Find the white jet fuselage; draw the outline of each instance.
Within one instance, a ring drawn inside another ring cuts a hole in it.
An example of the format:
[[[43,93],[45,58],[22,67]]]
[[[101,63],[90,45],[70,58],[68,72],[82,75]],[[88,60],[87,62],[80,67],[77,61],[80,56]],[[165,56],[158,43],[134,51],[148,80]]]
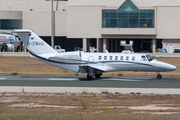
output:
[[[73,71],[77,72],[81,72],[79,70],[86,66],[91,67],[94,69],[95,69],[95,73],[98,72],[98,74],[101,70],[101,74],[103,72],[122,71],[144,71],[159,72],[163,72],[172,71],[176,69],[176,66],[166,63],[158,61],[154,59],[148,55],[144,54],[134,54],[114,53],[86,53],[81,51],[77,51],[75,52],[68,52],[55,54],[50,57],[47,59],[41,59],[49,57],[47,56],[42,55],[44,56],[39,57],[32,55],[31,57],[40,61],[45,62],[54,66],[59,67]],[[88,73],[85,71],[81,73]]]
[[[159,72],[163,72],[176,70],[176,66],[166,63],[158,61],[154,59],[150,56],[145,54],[136,54],[114,53],[86,53],[82,51],[67,52],[63,53],[59,53],[56,51],[38,36],[33,32],[29,30],[16,30],[11,33],[15,32],[20,38],[31,54],[31,57],[35,59],[46,63],[54,66],[62,68],[81,73],[88,73],[87,78],[92,79],[94,75],[96,78],[100,78],[102,74],[102,73],[106,72],[119,71],[144,71]],[[156,78],[161,79],[162,77],[159,73]]]

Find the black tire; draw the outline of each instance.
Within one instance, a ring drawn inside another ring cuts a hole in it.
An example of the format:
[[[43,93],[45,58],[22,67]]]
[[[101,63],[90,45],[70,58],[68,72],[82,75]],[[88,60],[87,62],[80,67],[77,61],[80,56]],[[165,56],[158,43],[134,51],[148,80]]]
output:
[[[4,46],[4,51],[7,51],[7,45]]]
[[[1,52],[3,52],[4,46],[1,47]]]
[[[87,77],[87,79],[92,80],[94,78],[88,74]]]
[[[19,51],[19,47],[18,46],[15,52],[18,52]]]
[[[95,74],[96,79],[97,78],[100,78],[101,76],[101,74]]]
[[[157,79],[162,79],[162,77],[159,73],[157,76]]]

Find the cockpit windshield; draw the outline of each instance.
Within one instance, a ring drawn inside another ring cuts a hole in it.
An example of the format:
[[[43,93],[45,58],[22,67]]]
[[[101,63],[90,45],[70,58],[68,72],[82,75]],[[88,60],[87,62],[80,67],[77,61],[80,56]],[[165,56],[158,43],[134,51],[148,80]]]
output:
[[[146,55],[146,56],[148,60],[149,61],[151,61],[155,59],[149,55]]]

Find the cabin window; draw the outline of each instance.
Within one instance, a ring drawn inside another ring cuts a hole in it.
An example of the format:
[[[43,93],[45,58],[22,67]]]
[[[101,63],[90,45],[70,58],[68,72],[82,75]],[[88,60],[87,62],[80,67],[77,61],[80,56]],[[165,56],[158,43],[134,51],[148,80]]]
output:
[[[79,52],[79,57],[81,57],[81,52]]]
[[[141,60],[143,61],[147,61],[146,57],[145,56],[141,56]]]
[[[133,62],[135,59],[134,55],[132,58]]]
[[[109,59],[112,60],[112,56],[110,56]]]
[[[123,60],[123,56],[121,56],[121,60]]]
[[[129,56],[128,57],[127,55],[126,60],[129,60]]]
[[[99,56],[99,60],[101,60],[101,58],[103,57]]]
[[[118,56],[115,56],[115,60],[118,60]]]
[[[104,60],[107,60],[107,56],[104,56]]]

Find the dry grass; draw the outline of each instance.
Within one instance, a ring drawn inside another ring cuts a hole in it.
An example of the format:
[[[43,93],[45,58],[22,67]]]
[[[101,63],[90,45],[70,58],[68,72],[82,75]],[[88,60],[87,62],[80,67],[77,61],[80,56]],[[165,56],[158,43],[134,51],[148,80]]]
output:
[[[69,75],[75,75],[75,72],[59,68],[40,62],[29,57],[0,57],[0,74],[3,75],[9,75],[13,73],[18,73],[18,75]],[[164,76],[180,76],[180,58],[155,58],[158,60],[172,64],[177,66],[177,70],[176,71],[160,73]],[[153,72],[133,72],[122,71],[118,72],[112,72],[104,73],[103,76],[117,76],[121,74],[123,75],[121,76],[153,76],[157,75]],[[85,74],[77,74],[80,75],[87,75]]]
[[[26,119],[31,120],[47,120],[45,119],[51,120],[62,119],[69,120],[73,119],[74,120],[100,120],[104,119],[109,120],[145,120],[143,119],[149,120],[153,119],[154,120],[178,120],[180,116],[180,95],[152,95],[154,94],[146,95],[139,95],[133,94],[135,95],[111,94],[92,94],[94,93],[77,94],[63,93],[65,94],[41,93],[0,93],[0,119],[5,120],[13,119],[14,120],[22,120]],[[86,104],[86,110],[80,101],[83,100],[83,104]],[[142,110],[140,108],[139,110],[140,106],[144,106]]]

